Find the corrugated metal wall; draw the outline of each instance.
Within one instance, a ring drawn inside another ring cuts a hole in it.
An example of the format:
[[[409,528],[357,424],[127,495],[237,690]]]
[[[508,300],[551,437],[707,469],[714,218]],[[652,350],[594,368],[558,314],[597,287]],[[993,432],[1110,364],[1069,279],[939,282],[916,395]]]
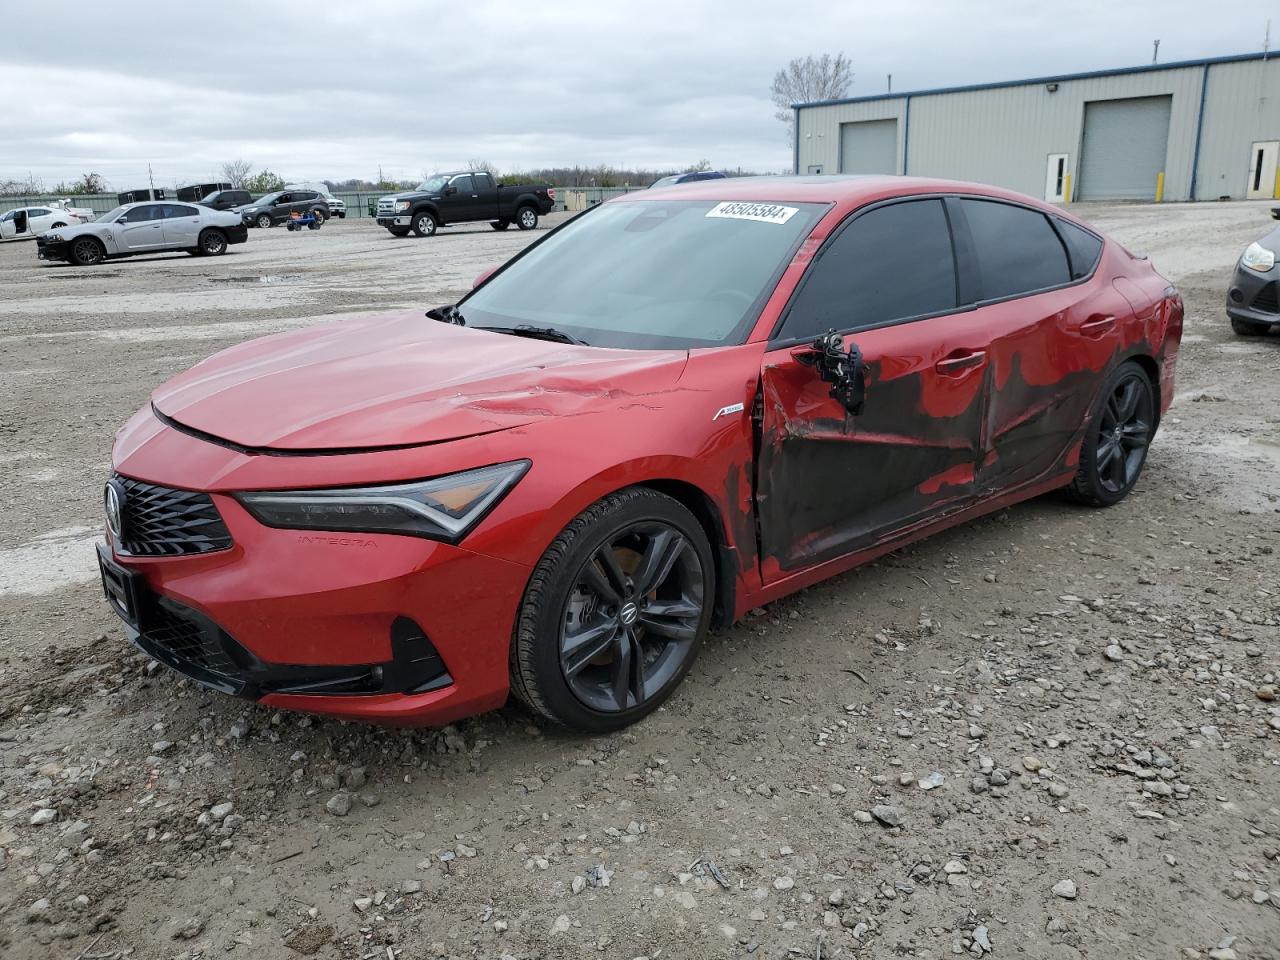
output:
[[[912,175],[933,176],[996,184],[1038,197],[1044,196],[1047,157],[1066,152],[1073,186],[1078,179],[1085,104],[1090,101],[1167,95],[1172,97],[1164,191],[1164,200],[1189,200],[1194,165],[1197,174],[1196,199],[1244,196],[1251,142],[1280,138],[1280,59],[1209,64],[1199,165],[1194,163],[1204,66],[1199,64],[1130,73],[1059,80],[1053,93],[1044,82],[970,90],[942,91],[801,108],[798,117],[797,169],[802,172],[819,163],[827,174],[838,170],[841,122],[898,118],[899,168]]]
[[[1195,196],[1199,201],[1224,197],[1241,198],[1245,196],[1249,168],[1251,144],[1256,141],[1280,140],[1280,54],[1267,60],[1216,64],[1209,66],[1205,96],[1205,108]]]

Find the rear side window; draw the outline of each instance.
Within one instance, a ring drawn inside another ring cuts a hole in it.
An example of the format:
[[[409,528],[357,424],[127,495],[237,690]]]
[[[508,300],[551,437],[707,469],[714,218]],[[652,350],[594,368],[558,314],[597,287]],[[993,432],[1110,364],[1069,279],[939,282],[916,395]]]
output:
[[[993,300],[1016,296],[1067,283],[1071,278],[1065,249],[1046,216],[1038,211],[994,201],[964,199],[960,201],[968,225],[980,279],[980,300]]]
[[[1070,264],[1072,279],[1079,279],[1088,275],[1093,269],[1099,257],[1103,244],[1102,240],[1088,231],[1068,221],[1056,219],[1059,232],[1067,248]]]
[[[852,331],[953,310],[957,305],[956,269],[949,227],[941,200],[931,199],[896,203],[871,210],[850,221],[831,242],[812,265],[792,303],[781,333],[783,339],[811,339],[829,330]]]

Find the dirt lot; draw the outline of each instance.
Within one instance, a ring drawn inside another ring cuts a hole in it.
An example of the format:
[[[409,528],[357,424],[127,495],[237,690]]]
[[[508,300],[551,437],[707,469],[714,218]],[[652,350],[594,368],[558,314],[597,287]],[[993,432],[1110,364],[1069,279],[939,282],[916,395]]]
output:
[[[328,224],[319,234],[260,231],[220,260],[168,255],[83,269],[38,265],[30,243],[0,246],[0,774],[0,954],[9,959],[203,956],[369,958],[944,957],[948,956],[1280,958],[1280,484],[1280,336],[1250,341],[1233,337],[1220,308],[1234,257],[1269,224],[1264,205],[1102,206],[1080,210],[1179,283],[1189,308],[1177,396],[1135,495],[1106,513],[1043,498],[940,536],[757,613],[712,638],[689,679],[662,712],[622,735],[586,740],[542,730],[516,706],[442,731],[377,730],[268,711],[196,688],[131,651],[97,590],[92,558],[112,434],[159,382],[212,351],[246,338],[343,314],[450,302],[482,268],[517,251],[529,234],[449,229],[433,240],[393,239],[367,221]],[[338,794],[355,801],[342,817],[325,806]]]

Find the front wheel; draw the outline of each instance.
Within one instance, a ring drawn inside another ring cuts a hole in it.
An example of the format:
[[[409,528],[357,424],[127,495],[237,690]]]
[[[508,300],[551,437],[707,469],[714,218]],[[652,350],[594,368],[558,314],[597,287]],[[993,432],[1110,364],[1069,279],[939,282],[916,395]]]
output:
[[[256,220],[257,227],[264,229],[268,228],[272,226],[272,218],[267,214],[261,214]]]
[[[199,250],[202,255],[211,256],[219,256],[226,252],[227,242],[225,235],[221,231],[211,229],[203,231],[199,238]]]
[[[518,619],[511,651],[511,687],[516,696],[541,717],[581,731],[600,734],[630,725],[654,711],[671,695],[691,666],[710,624],[715,590],[715,569],[710,543],[696,518],[678,500],[639,486],[608,495],[574,519],[544,553],[529,582]]]
[[[410,232],[410,227],[395,226],[387,228],[392,235],[399,238],[407,237]]]
[[[1070,496],[1078,502],[1095,507],[1109,507],[1124,499],[1136,483],[1143,467],[1155,428],[1156,404],[1152,384],[1145,371],[1132,361],[1119,366],[1106,380],[1092,410],[1080,453],[1077,475],[1067,489]]]
[[[539,218],[536,210],[530,206],[525,206],[517,213],[517,224],[520,230],[531,230],[537,227]]]
[[[322,209],[317,208],[311,211],[311,213],[314,221],[322,224],[327,218],[327,216]]]
[[[1259,336],[1264,335],[1269,331],[1270,324],[1260,323],[1239,319],[1233,317],[1230,322],[1233,330],[1237,335],[1244,336]]]
[[[105,249],[99,241],[91,237],[80,237],[73,243],[71,251],[72,262],[76,265],[83,266],[101,263],[105,258]]]
[[[436,232],[437,224],[435,217],[430,212],[423,212],[414,215],[411,225],[412,231],[419,237],[432,236]]]

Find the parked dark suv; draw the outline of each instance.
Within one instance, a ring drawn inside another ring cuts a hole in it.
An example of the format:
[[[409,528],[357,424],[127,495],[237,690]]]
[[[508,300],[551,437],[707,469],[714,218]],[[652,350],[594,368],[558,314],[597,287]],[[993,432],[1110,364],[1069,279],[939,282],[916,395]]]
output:
[[[312,190],[286,190],[266,195],[241,210],[245,224],[266,228],[286,222],[294,211],[302,215],[313,214],[321,223],[330,217],[330,208],[322,195]]]
[[[210,193],[197,201],[200,205],[217,210],[228,210],[252,204],[252,196],[250,192],[242,189],[224,189]]]

